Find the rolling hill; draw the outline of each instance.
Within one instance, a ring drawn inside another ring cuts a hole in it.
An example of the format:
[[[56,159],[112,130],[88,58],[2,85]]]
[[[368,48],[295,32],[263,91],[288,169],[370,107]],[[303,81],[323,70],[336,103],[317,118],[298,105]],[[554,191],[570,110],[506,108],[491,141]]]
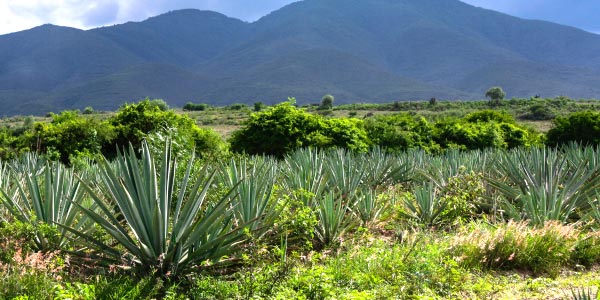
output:
[[[172,105],[180,106],[189,101],[217,104],[262,102],[277,103],[293,95],[300,103],[317,102],[326,92],[335,95],[337,103],[360,102],[383,102],[424,99],[479,99],[490,86],[501,85],[511,97],[527,97],[538,94],[547,97],[566,95],[577,98],[600,98],[600,36],[574,28],[542,21],[526,20],[471,6],[457,0],[305,0],[288,5],[250,24],[214,12],[193,10],[173,11],[144,21],[86,30],[48,25],[0,36],[0,107],[4,115],[35,114],[88,106],[103,110],[114,109],[124,102],[146,97],[162,98]]]

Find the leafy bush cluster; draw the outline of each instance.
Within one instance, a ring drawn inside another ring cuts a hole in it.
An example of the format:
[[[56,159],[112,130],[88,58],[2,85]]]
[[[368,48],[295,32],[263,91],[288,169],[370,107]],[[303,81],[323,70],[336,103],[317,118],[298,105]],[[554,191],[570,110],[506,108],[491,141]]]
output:
[[[557,117],[554,121],[554,127],[547,133],[547,144],[553,146],[574,142],[580,143],[584,145],[600,145],[600,113],[588,111],[578,112],[564,117]]]
[[[93,115],[82,115],[77,111],[65,111],[58,114],[51,114],[52,121],[32,124],[30,128],[25,128],[23,132],[10,132],[5,129],[0,136],[4,148],[1,154],[4,159],[17,157],[21,153],[28,151],[43,153],[51,160],[59,160],[64,163],[75,163],[84,159],[92,159],[101,154],[111,157],[115,157],[117,149],[121,149],[131,143],[136,148],[140,148],[142,140],[155,140],[157,144],[161,144],[167,136],[173,138],[180,149],[190,150],[195,149],[198,154],[220,153],[226,147],[220,136],[211,130],[198,127],[192,119],[185,115],[178,114],[168,108],[165,102],[161,100],[150,100],[146,99],[138,103],[123,105],[116,114],[111,116],[107,120],[102,120]]]
[[[365,152],[368,148],[369,144],[366,132],[362,126],[360,121],[355,119],[326,119],[320,116],[311,114],[295,107],[293,98],[290,102],[284,102],[266,110],[252,115],[243,128],[235,132],[230,140],[232,150],[249,154],[266,154],[280,157],[294,150],[305,147],[316,147],[320,148],[341,147],[356,151]]]
[[[230,141],[232,151],[254,154],[266,154],[280,157],[286,153],[302,147],[316,147],[321,148],[340,147],[356,151],[365,151],[375,145],[391,151],[401,151],[418,148],[433,152],[439,152],[444,149],[452,148],[468,150],[490,148],[506,149],[540,144],[539,135],[516,124],[515,120],[507,114],[489,110],[471,114],[462,119],[450,118],[431,124],[423,117],[406,114],[373,117],[363,120],[354,118],[328,119],[308,113],[293,106],[293,102],[285,102],[262,112],[253,114],[241,130],[236,131]]]

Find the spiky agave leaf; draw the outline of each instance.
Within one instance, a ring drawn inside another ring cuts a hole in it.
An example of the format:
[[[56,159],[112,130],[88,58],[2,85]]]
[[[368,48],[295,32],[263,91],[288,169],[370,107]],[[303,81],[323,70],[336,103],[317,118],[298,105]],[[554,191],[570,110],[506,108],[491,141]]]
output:
[[[335,149],[328,152],[325,157],[325,168],[327,179],[327,187],[328,191],[341,193],[342,197],[351,198],[360,187],[365,184],[366,175],[365,160],[361,159],[348,150],[342,149]]]
[[[324,153],[316,149],[310,148],[295,150],[292,154],[286,155],[282,163],[281,170],[284,175],[283,179],[283,183],[289,191],[301,191],[306,193],[299,195],[304,205],[308,207],[315,207],[314,203],[315,199],[321,196],[324,190],[326,182],[325,159]]]
[[[549,220],[556,220],[564,223],[572,219],[579,213],[585,213],[589,211],[589,200],[594,198],[597,190],[600,186],[600,180],[597,167],[593,167],[586,161],[580,161],[575,164],[570,164],[569,159],[555,150],[547,149],[534,149],[524,150],[520,149],[504,154],[499,168],[505,178],[488,178],[489,183],[505,198],[500,204],[509,218],[517,220],[528,220],[533,225],[542,225]]]
[[[411,177],[413,172],[413,165],[411,161],[404,159],[406,157],[394,156],[390,155],[382,150],[380,147],[374,147],[370,152],[356,157],[365,161],[365,184],[373,189],[389,186],[402,182],[408,181]]]
[[[89,231],[92,225],[89,219],[81,214],[75,205],[84,205],[86,199],[83,191],[72,170],[57,162],[53,163],[47,163],[42,167],[31,161],[27,160],[24,166],[14,167],[11,173],[11,184],[1,187],[1,201],[12,217],[22,222],[34,224],[39,221],[52,226],[56,225],[73,227],[83,232]],[[38,250],[43,251],[62,248],[67,241],[68,231],[60,227],[60,236],[54,244],[43,237],[42,233],[37,234],[34,241]]]
[[[355,224],[355,219],[353,214],[350,214],[350,209],[354,204],[351,199],[347,198],[343,195],[337,194],[330,192],[320,199],[318,200],[317,215],[317,225],[315,231],[315,235],[322,245],[329,245],[338,240],[341,235]]]
[[[236,192],[235,198],[230,200],[234,203],[236,217],[244,224],[251,223],[251,230],[256,232],[260,236],[271,228],[279,212],[276,205],[276,200],[272,197],[274,185],[276,181],[277,167],[276,161],[270,158],[262,157],[254,157],[251,162],[247,157],[239,160],[231,159],[228,164],[222,164],[217,179],[229,189],[234,189]]]
[[[390,207],[390,203],[388,201],[384,201],[380,196],[379,198],[377,194],[374,190],[367,188],[363,188],[356,194],[356,198],[354,207],[352,208],[360,218],[364,225],[376,221],[381,215],[384,212]]]
[[[202,170],[197,177],[192,178],[191,170],[194,161],[191,159],[181,183],[177,185],[175,179],[177,164],[171,153],[170,143],[166,144],[161,158],[162,168],[157,169],[147,144],[143,142],[140,160],[136,156],[136,152],[131,145],[126,153],[117,155],[115,167],[104,160],[100,163],[101,179],[98,191],[91,187],[91,183],[83,183],[99,208],[97,212],[82,207],[83,211],[109,234],[119,245],[109,245],[73,228],[67,229],[86,239],[91,247],[101,254],[106,263],[128,263],[141,272],[155,271],[158,276],[179,276],[190,272],[202,262],[218,263],[222,257],[235,254],[239,246],[247,237],[243,230],[244,226],[235,226],[233,211],[235,207],[229,194],[214,203],[205,203],[215,172],[208,173],[206,169]]]
[[[414,192],[414,199],[410,198],[404,198],[404,210],[401,214],[405,217],[415,222],[420,225],[427,226],[432,226],[440,224],[441,220],[440,219],[447,205],[447,201],[437,195],[435,183],[427,183],[426,185],[417,187]]]

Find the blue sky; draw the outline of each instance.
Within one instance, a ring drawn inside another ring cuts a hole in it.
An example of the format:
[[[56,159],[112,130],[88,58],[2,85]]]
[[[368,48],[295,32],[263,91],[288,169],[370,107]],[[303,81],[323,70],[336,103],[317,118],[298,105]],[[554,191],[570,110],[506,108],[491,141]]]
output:
[[[152,16],[172,10],[187,8],[193,8],[218,11],[227,15],[247,21],[253,21],[268,13],[294,1],[295,0],[0,0],[0,34],[8,33],[22,30],[48,23],[85,29],[131,21],[140,21]],[[462,0],[473,5],[503,12],[523,18],[546,20],[562,24],[574,26],[592,32],[600,33],[600,0]]]

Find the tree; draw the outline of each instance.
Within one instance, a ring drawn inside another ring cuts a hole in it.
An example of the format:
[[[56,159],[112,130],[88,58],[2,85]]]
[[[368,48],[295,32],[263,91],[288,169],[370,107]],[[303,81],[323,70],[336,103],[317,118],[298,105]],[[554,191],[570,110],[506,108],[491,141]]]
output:
[[[84,114],[88,115],[90,114],[94,114],[94,110],[93,107],[89,106],[88,106],[84,108],[83,113]]]
[[[265,104],[262,102],[255,102],[254,105],[254,111],[257,112],[258,112],[264,109],[265,108]]]
[[[157,99],[149,100],[149,98],[144,99],[148,101],[149,101],[150,105],[158,107],[161,111],[167,111],[169,108],[168,104],[162,99]]]
[[[492,87],[486,92],[485,96],[490,99],[490,105],[495,106],[499,105],[506,95],[502,88],[500,87]]]
[[[322,97],[321,104],[319,107],[320,110],[329,110],[333,108],[334,96],[328,94]]]

